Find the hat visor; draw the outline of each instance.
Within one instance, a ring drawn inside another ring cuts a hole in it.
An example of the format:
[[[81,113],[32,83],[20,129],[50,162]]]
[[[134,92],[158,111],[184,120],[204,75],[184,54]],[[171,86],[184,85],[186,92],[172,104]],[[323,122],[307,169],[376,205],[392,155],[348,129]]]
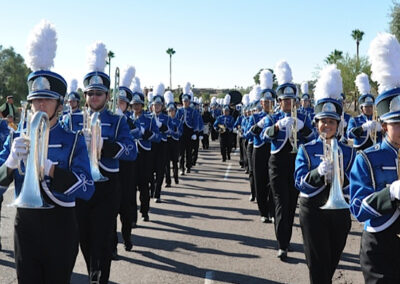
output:
[[[94,84],[86,86],[86,87],[84,91],[85,93],[92,90],[97,90],[101,91],[108,92],[108,88],[106,86],[99,84]]]
[[[338,113],[334,112],[319,112],[321,113],[317,113],[314,117],[314,120],[316,120],[324,118],[331,118],[336,120],[339,121],[341,120],[341,118]]]
[[[278,99],[294,99],[296,98],[294,93],[288,93],[286,94],[282,94],[278,96]]]
[[[27,97],[27,100],[30,101],[34,99],[55,99],[57,100],[63,97],[59,94],[55,92],[48,90],[39,90],[41,91],[37,91],[29,93]]]
[[[380,116],[380,120],[385,123],[389,123],[400,122],[400,111],[396,111],[394,112],[390,112]]]

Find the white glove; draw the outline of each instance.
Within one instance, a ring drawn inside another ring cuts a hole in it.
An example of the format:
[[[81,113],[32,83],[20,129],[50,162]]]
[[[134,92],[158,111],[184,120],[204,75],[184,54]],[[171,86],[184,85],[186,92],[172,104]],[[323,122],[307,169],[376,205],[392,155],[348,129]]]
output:
[[[161,123],[159,119],[156,115],[155,119],[157,127],[160,128],[162,125],[162,121]]]
[[[23,137],[18,137],[16,138],[15,138],[12,144],[10,153],[6,161],[5,162],[6,166],[11,169],[15,169],[18,167],[18,163],[22,160],[26,160],[29,150],[29,141],[27,138]]]
[[[301,130],[304,126],[304,122],[298,118],[297,119],[297,131]]]
[[[265,123],[265,119],[263,117],[257,124],[258,127],[260,128],[264,128]]]
[[[347,123],[346,120],[343,120],[341,121],[343,125],[343,128],[346,128],[347,127]]]
[[[142,135],[143,135],[145,131],[144,127],[140,126],[140,131]]]
[[[395,180],[390,186],[390,197],[393,202],[395,199],[400,200],[400,180]]]
[[[363,131],[365,131],[370,130],[373,126],[374,122],[372,121],[368,121],[364,123],[363,122],[362,127]]]
[[[196,134],[193,134],[191,137],[192,140],[196,140],[197,137]]]
[[[322,161],[318,167],[317,169],[319,174],[322,176],[325,176],[331,173],[333,167],[331,162],[326,161]]]
[[[46,159],[44,167],[44,173],[46,176],[50,176],[49,175],[51,168],[55,163],[50,160],[51,159]]]
[[[373,125],[372,129],[374,129],[378,132],[381,132],[382,130],[382,128],[381,123],[380,123],[377,121],[373,121]]]
[[[199,140],[203,140],[203,136],[199,136]]]
[[[285,128],[288,128],[293,124],[294,120],[292,117],[285,117],[285,118],[278,120],[277,124],[278,124],[279,129],[281,130]]]

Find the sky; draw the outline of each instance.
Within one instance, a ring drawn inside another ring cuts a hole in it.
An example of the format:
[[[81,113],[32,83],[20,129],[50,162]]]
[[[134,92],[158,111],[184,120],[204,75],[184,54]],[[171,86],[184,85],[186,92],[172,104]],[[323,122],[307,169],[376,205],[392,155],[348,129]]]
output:
[[[351,35],[352,30],[359,29],[365,32],[360,48],[360,55],[366,55],[371,41],[380,32],[389,31],[389,15],[393,0],[337,0],[333,1],[317,0],[204,0],[200,1],[186,0],[123,1],[119,0],[44,1],[0,0],[0,44],[5,48],[12,46],[17,52],[26,57],[26,43],[30,32],[41,19],[47,19],[55,25],[58,37],[54,71],[60,74],[69,82],[76,77],[81,88],[84,75],[88,72],[86,61],[87,47],[95,41],[103,41],[107,48],[116,54],[111,63],[113,75],[116,66],[123,70],[129,65],[136,67],[136,76],[140,78],[142,87],[152,87],[162,82],[169,87],[169,56],[165,51],[171,47],[177,52],[172,58],[172,88],[185,85],[188,81],[197,88],[233,88],[237,86],[250,86],[254,84],[253,77],[261,68],[273,68],[278,61],[285,60],[291,65],[294,83],[313,79],[318,65],[323,66],[325,58],[335,49],[354,55],[356,51],[356,45]]]

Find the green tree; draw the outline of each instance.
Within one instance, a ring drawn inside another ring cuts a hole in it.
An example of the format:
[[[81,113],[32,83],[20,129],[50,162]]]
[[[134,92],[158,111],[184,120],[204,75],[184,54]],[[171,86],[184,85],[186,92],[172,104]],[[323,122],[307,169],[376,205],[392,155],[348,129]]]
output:
[[[111,79],[111,58],[112,60],[115,56],[114,52],[110,50],[107,55],[108,59],[106,62],[106,63],[109,67],[109,74],[108,74]]]
[[[3,103],[6,96],[10,95],[14,95],[14,102],[18,105],[21,100],[25,100],[28,93],[28,89],[26,81],[28,75],[31,71],[26,65],[22,56],[16,53],[12,47],[5,49],[0,45],[0,95],[1,103]]]
[[[172,48],[168,48],[166,51],[166,52],[169,56],[170,60],[169,65],[170,81],[170,90],[172,90],[172,55],[173,55],[177,52]]]
[[[343,52],[339,50],[336,49],[330,53],[325,59],[325,63],[330,64],[335,64],[339,61],[343,59]]]
[[[390,20],[389,24],[390,28],[390,32],[395,35],[398,40],[400,40],[400,3],[395,1],[393,1],[393,7],[392,5],[389,17],[390,15]]]
[[[359,58],[359,46],[361,41],[362,41],[364,34],[364,32],[360,30],[356,29],[352,31],[351,35],[356,42],[356,54],[358,60]]]

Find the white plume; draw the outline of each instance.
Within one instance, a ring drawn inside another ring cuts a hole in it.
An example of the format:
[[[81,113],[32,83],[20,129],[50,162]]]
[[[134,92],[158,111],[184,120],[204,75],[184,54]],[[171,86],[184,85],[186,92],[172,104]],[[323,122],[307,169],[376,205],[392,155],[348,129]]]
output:
[[[140,79],[137,77],[136,76],[133,80],[132,85],[132,90],[135,94],[135,92],[139,93],[143,93],[141,87]]]
[[[77,79],[72,79],[70,83],[70,93],[72,92],[76,92],[78,88],[78,83]]]
[[[147,95],[147,98],[149,103],[152,102],[153,98],[153,92],[150,91]]]
[[[155,91],[155,95],[158,95],[163,96],[163,95],[165,91],[165,85],[163,83],[159,83],[156,88]]]
[[[325,67],[321,70],[319,79],[316,83],[314,93],[315,101],[317,102],[322,99],[326,98],[330,98],[338,100],[341,99],[341,95],[343,88],[341,73],[335,64],[330,64]]]
[[[362,73],[356,76],[356,78],[355,83],[361,95],[368,94],[370,93],[371,87],[370,87],[368,75],[364,74],[366,73]]]
[[[132,81],[135,76],[135,72],[136,72],[135,68],[132,66],[127,66],[125,70],[123,71],[122,82],[122,86],[129,88],[130,84],[131,86]]]
[[[204,103],[203,102],[203,101],[202,97],[199,97],[198,102],[200,104]]]
[[[189,94],[190,92],[191,86],[190,82],[187,82],[185,85],[183,92],[183,94]]]
[[[87,61],[88,67],[90,72],[95,71],[104,72],[104,70],[106,65],[107,51],[105,44],[99,41],[97,41],[88,47]]]
[[[211,100],[211,104],[215,104],[217,99],[216,97],[212,97]]]
[[[301,90],[302,94],[308,94],[309,91],[308,82],[302,82],[301,85]]]
[[[291,69],[289,65],[286,61],[281,61],[276,64],[274,71],[275,74],[279,85],[281,85],[287,83],[291,83],[293,79],[292,77],[292,73]]]
[[[260,85],[254,85],[251,92],[252,92],[253,98],[253,102],[259,101],[261,97],[261,95],[262,89]]]
[[[196,103],[198,103],[198,98],[196,97],[194,97],[193,101]]]
[[[164,94],[164,99],[167,106],[170,103],[174,103],[174,96],[172,92],[168,90],[168,92],[167,90]]]
[[[224,105],[229,105],[231,100],[231,96],[228,94],[227,94],[224,99]]]
[[[379,82],[379,93],[395,88],[400,87],[400,46],[398,41],[394,35],[387,33],[379,33],[372,41],[368,50],[369,60],[371,64],[371,80]]]
[[[250,101],[249,96],[249,94],[245,94],[242,98],[242,102],[243,106],[244,106],[248,105]]]
[[[222,103],[223,98],[222,100],[222,98],[218,98],[217,101],[217,102],[220,106]]]
[[[272,89],[273,85],[273,75],[271,71],[267,69],[263,69],[265,70],[261,71],[260,76],[259,75],[261,88],[263,90],[268,89]]]
[[[27,46],[28,51],[27,60],[27,64],[33,71],[44,70],[50,70],[50,68],[54,66],[54,59],[56,55],[57,43],[57,36],[55,28],[51,23],[46,20],[42,20],[39,24],[35,26],[29,36]]]

